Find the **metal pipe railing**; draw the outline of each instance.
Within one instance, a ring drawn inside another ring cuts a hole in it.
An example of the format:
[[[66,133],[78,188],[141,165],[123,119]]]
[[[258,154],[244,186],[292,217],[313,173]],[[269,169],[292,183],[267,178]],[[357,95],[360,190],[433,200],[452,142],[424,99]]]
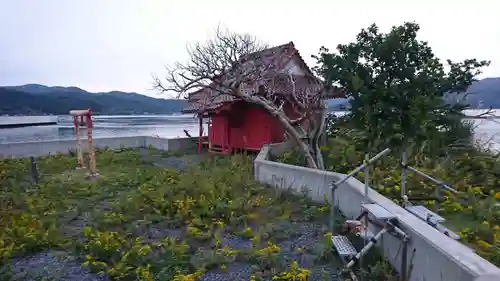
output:
[[[369,181],[370,165],[391,151],[388,147],[370,159],[368,154],[365,155],[364,163],[356,168],[342,179],[332,183],[331,190],[331,198],[330,213],[331,223],[330,227],[333,235],[335,231],[335,190],[338,188],[350,178],[354,176],[359,172],[364,171],[364,191],[365,203],[369,203],[368,190],[369,192]],[[365,244],[363,248],[345,267],[350,272],[352,277],[354,275],[351,269],[355,262],[359,261],[361,268],[363,262],[362,260],[364,255],[376,242],[382,235],[390,230],[395,232],[398,235],[402,237],[403,243],[403,255],[406,256],[402,259],[401,266],[401,280],[406,280],[407,276],[407,260],[406,260],[408,237],[406,233],[404,232],[391,222],[387,221],[385,227],[378,233],[372,239],[368,244]],[[406,194],[406,168],[410,168],[407,164],[406,154],[403,154],[402,166],[403,164],[401,188],[402,195]],[[366,217],[366,224],[368,224],[368,217]],[[418,170],[411,168],[412,171],[416,170],[418,174]]]
[[[364,189],[365,203],[369,203],[368,195],[369,185],[369,169],[370,165],[391,151],[388,147],[370,159],[369,154],[365,155],[364,163],[353,170],[343,178],[331,183],[331,198],[330,213],[331,223],[330,227],[333,235],[335,228],[335,192],[337,188],[359,172],[364,171]],[[408,165],[407,154],[403,151],[401,165],[402,165],[401,178],[401,197],[402,199],[406,198],[407,186],[407,170],[411,171],[424,178],[431,181],[436,184],[436,201],[440,198],[440,189],[442,188],[456,194],[459,192],[444,182],[434,178],[422,172],[415,168]],[[388,231],[387,225],[367,244],[363,248],[345,267],[349,270],[358,259],[361,265],[363,256],[383,234]],[[401,268],[403,281],[408,276],[406,255],[407,249],[408,237],[402,230],[395,226],[390,229],[392,229],[403,238],[405,256],[402,260]],[[435,208],[439,209],[439,202],[436,202]]]
[[[356,168],[342,179],[332,183],[330,191],[331,191],[330,215],[330,227],[332,234],[334,233],[335,223],[335,191],[339,186],[347,181],[347,180],[366,168],[367,167],[372,164],[383,156],[387,154],[391,151],[388,147],[370,159],[367,160],[361,165]],[[367,181],[365,181],[365,196],[367,197],[368,188]]]
[[[372,247],[377,243],[381,236],[387,232],[389,232],[388,231],[387,227],[385,227],[371,239],[371,241],[357,253],[355,257],[345,266],[347,270],[348,269],[351,269],[352,267],[356,262],[357,261],[369,251],[371,247]]]
[[[402,152],[402,174],[401,193],[401,197],[403,204],[403,206],[408,203],[406,200],[409,197],[406,197],[406,193],[407,169],[422,177],[435,183],[436,185],[434,192],[435,199],[434,210],[437,214],[440,208],[440,203],[439,199],[441,198],[441,188],[448,190],[454,194],[458,194],[458,191],[447,185],[447,184],[428,175],[407,164],[407,157],[406,152]]]
[[[343,179],[339,180],[336,182],[332,183],[332,187],[337,189],[339,185],[342,184],[350,178],[366,168],[368,166],[372,164],[380,158],[391,151],[388,147],[386,149],[376,155],[361,165],[356,168],[345,177]]]

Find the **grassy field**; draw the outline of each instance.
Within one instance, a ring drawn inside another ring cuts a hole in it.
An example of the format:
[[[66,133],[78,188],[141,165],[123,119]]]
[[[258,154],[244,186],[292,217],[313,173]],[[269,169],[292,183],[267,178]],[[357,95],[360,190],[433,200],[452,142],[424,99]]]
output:
[[[38,159],[40,182],[34,185],[29,177],[29,159],[0,160],[0,213],[0,248],[1,280],[255,280],[334,280],[339,265],[332,253],[327,226],[328,205],[318,205],[301,196],[256,184],[253,180],[251,159],[241,155],[224,158],[206,157],[202,160],[200,155],[174,155],[150,149],[139,151],[126,149],[119,152],[103,151],[97,152],[98,179],[87,181],[83,171],[74,170],[76,158],[61,154]],[[370,268],[367,274],[387,280],[387,271],[379,264]]]

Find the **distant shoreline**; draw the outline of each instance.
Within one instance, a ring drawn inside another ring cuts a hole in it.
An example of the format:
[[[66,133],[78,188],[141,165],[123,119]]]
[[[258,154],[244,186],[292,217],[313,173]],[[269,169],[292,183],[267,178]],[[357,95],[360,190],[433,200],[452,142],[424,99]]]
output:
[[[141,113],[119,114],[110,114],[94,113],[93,116],[99,118],[116,118],[139,117],[183,117],[194,116],[194,114],[185,114],[178,112],[172,113],[160,113],[156,114],[148,113]],[[487,111],[489,109],[467,109],[464,118],[467,119],[500,119],[500,109],[492,109],[492,113],[487,115],[478,116]],[[64,118],[69,116],[69,114],[55,114],[53,115],[8,115],[0,116],[0,121],[4,118],[38,118],[42,119],[53,118]],[[330,110],[327,112],[342,115],[350,110]],[[56,124],[51,121],[51,122],[42,121],[38,122],[37,121],[29,122],[34,124],[39,123],[47,123],[47,125],[51,125]],[[3,124],[0,122],[0,129]]]
[[[465,116],[465,119],[473,119],[477,120],[484,119],[482,120],[495,119],[500,119],[500,116],[494,115],[490,115],[486,116],[478,116],[480,117],[474,116]]]
[[[29,127],[38,126],[44,126],[55,125],[58,123],[56,122],[44,122],[40,123],[29,123],[11,124],[0,124],[0,129],[15,128]]]
[[[478,116],[491,109],[467,109],[468,110],[465,110],[463,119],[481,120],[496,119],[500,119],[500,109],[492,109],[491,110],[491,114],[490,114],[479,116]],[[328,112],[331,113],[338,115],[342,115],[345,114],[348,110],[332,110]]]
[[[41,126],[56,125],[58,121],[57,116],[2,116],[0,119],[0,129],[15,128]]]

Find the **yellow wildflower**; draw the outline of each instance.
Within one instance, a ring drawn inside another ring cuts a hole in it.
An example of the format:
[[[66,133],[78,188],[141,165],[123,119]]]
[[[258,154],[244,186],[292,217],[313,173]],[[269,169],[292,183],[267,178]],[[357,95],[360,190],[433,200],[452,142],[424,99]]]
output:
[[[500,192],[496,192],[494,196],[496,200],[497,199],[500,200]]]
[[[484,250],[488,250],[493,246],[487,242],[483,240],[479,240],[475,243],[482,249]]]

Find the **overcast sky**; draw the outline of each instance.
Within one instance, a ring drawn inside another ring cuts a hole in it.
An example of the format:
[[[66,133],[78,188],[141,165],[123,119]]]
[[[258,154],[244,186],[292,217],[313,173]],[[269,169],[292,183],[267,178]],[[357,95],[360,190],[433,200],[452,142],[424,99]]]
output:
[[[108,91],[113,90],[132,91],[155,96],[150,90],[152,73],[161,74],[164,65],[186,58],[186,43],[205,40],[219,23],[235,31],[251,33],[271,45],[277,45],[293,41],[311,67],[314,61],[309,58],[323,45],[332,49],[338,44],[352,41],[359,30],[375,22],[386,32],[391,26],[414,20],[421,25],[420,39],[429,41],[438,57],[458,60],[469,58],[487,59],[493,62],[481,77],[500,77],[500,2],[491,0],[461,1],[414,1],[398,0],[362,1],[310,0],[306,1],[256,0],[249,1],[155,0],[0,0],[0,85],[17,85],[29,83],[37,83],[49,85],[77,86],[90,91]]]

